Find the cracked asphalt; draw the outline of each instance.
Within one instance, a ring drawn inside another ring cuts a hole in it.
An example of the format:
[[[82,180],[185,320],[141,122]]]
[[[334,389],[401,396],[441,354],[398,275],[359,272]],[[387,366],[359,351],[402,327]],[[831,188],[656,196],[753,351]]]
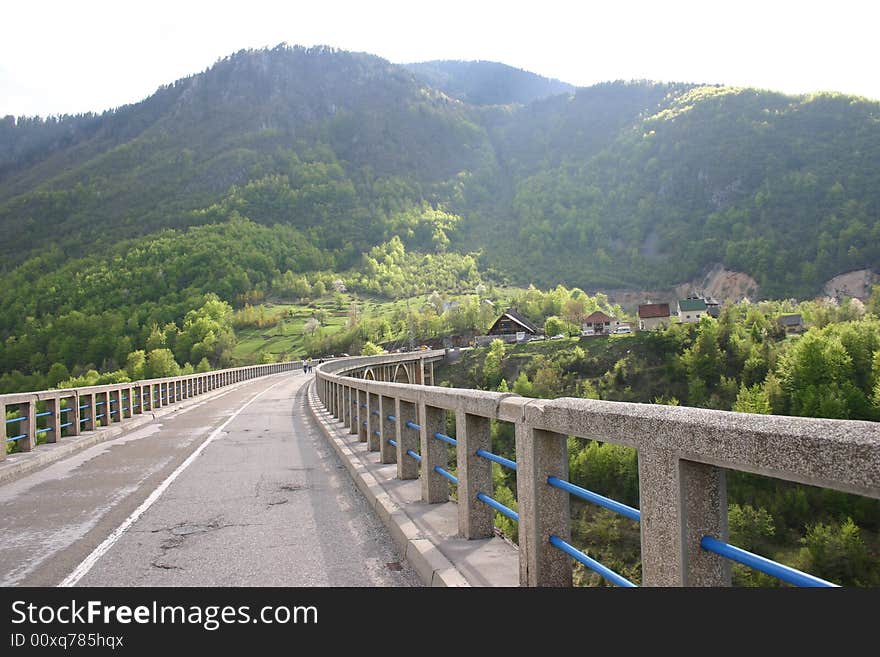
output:
[[[299,373],[262,378],[85,451],[0,487],[0,586],[53,586],[62,581],[138,507],[217,428],[261,390],[266,392],[231,421],[77,583],[82,586],[420,586],[419,577],[401,558],[386,529],[358,491],[309,416],[305,398],[307,376]]]

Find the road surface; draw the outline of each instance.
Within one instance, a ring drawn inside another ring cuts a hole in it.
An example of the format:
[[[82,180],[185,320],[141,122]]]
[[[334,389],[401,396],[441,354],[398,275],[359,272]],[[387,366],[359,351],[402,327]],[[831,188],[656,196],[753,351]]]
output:
[[[116,439],[102,443],[0,487],[0,586],[19,586],[419,586],[419,578],[402,560],[385,528],[357,490],[310,417],[305,401],[308,376],[299,371],[257,379],[233,388],[212,399],[201,400]]]

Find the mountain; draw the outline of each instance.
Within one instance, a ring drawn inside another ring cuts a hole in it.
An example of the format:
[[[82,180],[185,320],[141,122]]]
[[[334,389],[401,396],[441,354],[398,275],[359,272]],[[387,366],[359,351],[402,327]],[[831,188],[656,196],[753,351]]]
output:
[[[497,62],[475,61],[437,60],[428,62],[407,64],[403,65],[430,87],[441,90],[448,95],[473,105],[491,105],[526,104],[552,96],[574,92],[575,87],[559,80],[545,77]]]
[[[342,280],[353,290],[392,296],[454,285],[469,287],[482,276],[512,283],[600,288],[659,289],[697,278],[718,265],[750,274],[767,297],[812,296],[840,272],[880,268],[880,102],[837,94],[790,96],[767,91],[679,83],[611,82],[578,89],[503,65],[483,62],[432,62],[401,67],[367,53],[283,46],[272,49],[239,51],[200,73],[164,86],[144,101],[99,114],[0,121],[0,369],[44,369],[50,363],[118,361],[147,342],[152,326],[181,321],[210,292],[238,307],[276,293]],[[76,325],[81,341],[58,337]]]

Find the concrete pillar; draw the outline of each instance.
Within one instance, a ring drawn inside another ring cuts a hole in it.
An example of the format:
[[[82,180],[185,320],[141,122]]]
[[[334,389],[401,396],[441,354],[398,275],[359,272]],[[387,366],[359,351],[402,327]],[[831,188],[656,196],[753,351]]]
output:
[[[344,385],[340,383],[336,384],[337,391],[335,403],[336,405],[336,416],[340,422],[344,423],[345,408],[344,399]]]
[[[108,425],[114,422],[122,422],[122,415],[121,406],[122,408],[121,396],[122,390],[118,388],[114,390],[109,390],[107,393],[108,404],[110,411],[108,414]]]
[[[4,461],[6,457],[7,446],[6,439],[8,436],[7,426],[9,426],[5,424],[6,404],[0,401],[0,414],[1,412],[4,419],[4,429],[3,436],[4,440],[3,447],[0,451],[0,462]]]
[[[644,586],[730,586],[730,563],[722,557],[703,551],[698,544],[703,535],[711,535],[723,541],[728,541],[726,483],[724,470],[716,467],[679,459],[674,453],[664,450],[640,450],[639,455],[639,480],[641,521],[642,581]]]
[[[434,437],[435,433],[446,433],[446,410],[427,405],[421,401],[419,407],[420,427],[420,451],[423,459],[421,473],[421,495],[422,501],[430,504],[447,502],[449,498],[449,483],[447,479],[435,471],[433,467],[438,466],[444,469],[448,469],[448,444]]]
[[[19,404],[19,408],[21,415],[24,419],[20,422],[16,423],[18,427],[16,435],[25,435],[25,437],[17,441],[20,451],[25,452],[31,452],[36,445],[36,405],[35,400]]]
[[[346,428],[350,428],[351,424],[351,389],[347,386],[342,386],[342,392],[340,409],[342,415],[341,419],[343,424]]]
[[[358,408],[358,390],[355,388],[349,388],[349,411],[350,415],[349,422],[349,434],[359,434]]]
[[[95,404],[95,396],[93,392],[79,396],[79,406],[85,407],[80,409],[81,419],[81,431],[95,431],[95,413],[96,409]]]
[[[381,411],[379,407],[379,396],[370,392],[367,395],[368,402],[367,403],[367,445],[368,451],[379,451],[379,437],[376,432],[380,432],[380,418],[378,415]]]
[[[398,460],[398,449],[389,443],[389,439],[394,439],[397,443],[397,422],[389,419],[389,416],[396,417],[396,408],[395,399],[387,396],[379,396],[380,412],[380,420],[379,424],[381,433],[380,440],[380,462],[384,464],[393,463]],[[403,458],[414,461],[410,456],[404,456]]]
[[[367,419],[369,414],[367,407],[367,395],[366,391],[358,390],[357,405],[357,410],[358,414],[357,419],[359,442],[367,442],[367,433],[369,423]]]
[[[81,428],[80,419],[80,403],[78,395],[75,393],[70,397],[66,398],[68,406],[71,410],[69,412],[64,414],[65,422],[69,422],[71,423],[67,430],[68,436],[79,436]]]
[[[396,426],[396,440],[398,444],[396,452],[397,462],[397,478],[407,480],[419,478],[420,463],[406,454],[409,449],[424,454],[420,444],[420,432],[406,426],[408,421],[418,425],[417,404],[396,399],[395,415],[398,419]],[[424,455],[422,462],[424,465]]]
[[[428,373],[428,381],[427,385],[429,385],[433,386],[434,384],[434,373],[433,362],[429,362],[428,365],[429,368]]]
[[[44,401],[45,407],[45,411],[51,413],[46,418],[46,427],[51,429],[41,434],[47,443],[54,443],[59,441],[61,437],[62,429],[61,431],[62,416],[60,412],[60,398],[49,398]]]
[[[134,413],[134,405],[136,401],[135,388],[129,385],[123,388],[123,396],[127,398],[123,400],[123,418],[131,418]]]
[[[523,423],[516,423],[517,494],[519,521],[518,533],[520,576],[520,586],[572,586],[572,562],[569,556],[550,545],[549,539],[552,534],[570,543],[570,494],[547,484],[547,477],[552,476],[568,481],[568,457],[566,435],[535,429]]]
[[[490,496],[493,492],[491,472],[491,462],[476,455],[476,451],[480,449],[491,451],[490,422],[488,418],[468,414],[460,410],[456,414],[458,492],[459,496],[458,503],[459,533],[467,539],[487,538],[493,536],[493,509],[475,497],[480,492]]]

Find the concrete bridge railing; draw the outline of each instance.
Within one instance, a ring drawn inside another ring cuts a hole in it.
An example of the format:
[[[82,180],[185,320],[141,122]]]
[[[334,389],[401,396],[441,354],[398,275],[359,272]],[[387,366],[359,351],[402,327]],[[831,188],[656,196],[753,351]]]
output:
[[[490,421],[497,420],[515,424],[516,462],[506,464],[517,469],[520,581],[523,586],[571,586],[573,554],[560,549],[571,537],[570,493],[559,487],[568,480],[567,435],[630,446],[637,449],[640,509],[625,508],[640,524],[643,586],[730,586],[730,559],[714,548],[728,542],[726,470],[733,469],[880,499],[880,425],[868,422],[757,415],[692,408],[568,398],[538,400],[511,394],[432,386],[432,362],[443,358],[443,352],[422,352],[413,354],[346,359],[317,367],[317,392],[326,409],[379,455],[382,463],[397,463],[397,478],[421,480],[422,501],[431,504],[449,501],[449,480],[457,482],[459,534],[468,540],[493,536],[492,477]],[[457,463],[455,476],[447,470],[447,443],[455,444]],[[445,440],[447,414],[454,414],[455,440]]]
[[[6,420],[5,443],[16,443],[20,452],[30,452],[37,447],[39,441],[53,443],[101,428],[123,424],[129,419],[224,386],[250,379],[300,368],[302,364],[298,361],[271,364],[257,365],[172,377],[88,387],[0,395],[0,409],[5,419],[8,412],[15,416]],[[0,462],[7,458],[5,446],[0,452]]]

